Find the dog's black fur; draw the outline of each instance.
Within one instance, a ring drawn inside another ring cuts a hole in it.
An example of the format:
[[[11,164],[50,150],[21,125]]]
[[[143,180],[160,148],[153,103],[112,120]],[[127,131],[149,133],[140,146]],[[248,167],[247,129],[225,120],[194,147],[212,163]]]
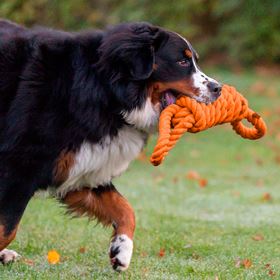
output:
[[[172,82],[184,79],[189,80],[194,70],[191,58],[188,67],[180,67],[176,62],[184,59],[184,49],[189,48],[196,60],[196,54],[190,46],[170,32],[146,23],[122,24],[104,31],[91,31],[79,33],[70,33],[41,28],[29,29],[1,19],[0,24],[0,224],[5,225],[5,231],[7,235],[15,228],[30,198],[38,188],[45,189],[49,186],[57,186],[61,183],[54,179],[53,172],[57,159],[62,151],[76,152],[83,142],[98,143],[106,136],[114,137],[123,126],[128,125],[122,113],[141,107],[147,100],[151,84],[158,82]]]
[[[122,25],[117,28],[104,33],[97,31],[76,34],[38,28],[30,30],[6,21],[0,21],[0,170],[1,174],[0,183],[0,213],[5,217],[11,216],[8,224],[12,226],[18,221],[13,221],[14,211],[22,212],[28,200],[38,188],[45,188],[55,184],[52,173],[55,161],[63,149],[75,151],[85,139],[95,144],[106,135],[114,136],[125,123],[120,113],[124,108],[131,110],[141,103],[146,96],[144,79],[149,73],[152,67],[149,50],[153,35],[149,33],[149,26],[139,24],[139,31],[140,37],[130,33],[127,25]],[[123,34],[117,30],[124,30]]]

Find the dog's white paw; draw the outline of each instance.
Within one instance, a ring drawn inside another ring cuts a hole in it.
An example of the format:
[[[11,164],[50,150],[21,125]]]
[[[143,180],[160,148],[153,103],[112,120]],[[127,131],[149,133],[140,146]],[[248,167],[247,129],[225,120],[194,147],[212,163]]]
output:
[[[4,263],[2,264],[7,264],[11,262],[13,262],[19,258],[20,258],[20,256],[17,252],[13,250],[3,249],[4,250],[0,251],[0,262]]]
[[[127,235],[123,234],[119,235],[116,235],[112,240],[110,245],[109,252],[111,262],[113,269],[120,272],[126,270],[129,266],[132,255],[133,249],[133,242]]]

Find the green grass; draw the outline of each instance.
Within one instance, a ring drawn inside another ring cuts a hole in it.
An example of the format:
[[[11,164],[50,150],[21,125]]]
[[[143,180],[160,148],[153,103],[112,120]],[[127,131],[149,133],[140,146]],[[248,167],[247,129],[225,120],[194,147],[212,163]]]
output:
[[[125,195],[134,207],[137,219],[137,227],[135,237],[135,249],[130,269],[122,274],[117,274],[110,268],[107,253],[111,231],[84,219],[71,219],[63,214],[64,210],[54,199],[46,198],[46,194],[38,194],[30,203],[25,213],[16,240],[9,246],[22,254],[23,259],[12,265],[0,267],[0,279],[162,279],[213,279],[217,276],[219,280],[224,279],[270,279],[269,270],[264,266],[268,263],[275,274],[274,279],[280,279],[280,185],[279,164],[274,158],[280,154],[279,119],[280,85],[279,78],[257,76],[253,73],[232,74],[216,70],[216,77],[239,88],[249,100],[252,107],[264,115],[271,131],[265,138],[259,141],[250,141],[239,138],[227,125],[196,134],[187,134],[173,150],[162,165],[155,168],[148,161],[136,160],[125,174],[115,181],[121,193]],[[51,249],[55,249],[62,255],[62,262],[58,265],[50,266],[46,260],[46,254]],[[208,180],[208,185],[201,189],[196,181],[187,179],[186,174],[192,169]],[[252,264],[251,268],[236,267],[237,258],[251,260]],[[146,151],[148,157],[151,153],[156,138],[152,138]],[[266,191],[272,196],[272,201],[266,201],[261,198]],[[257,242],[251,237],[260,233],[265,239]],[[264,93],[255,81],[260,81],[267,89]],[[160,248],[165,250],[164,257],[159,257]],[[81,247],[85,247],[85,253],[78,252]],[[249,91],[254,83],[255,92]]]

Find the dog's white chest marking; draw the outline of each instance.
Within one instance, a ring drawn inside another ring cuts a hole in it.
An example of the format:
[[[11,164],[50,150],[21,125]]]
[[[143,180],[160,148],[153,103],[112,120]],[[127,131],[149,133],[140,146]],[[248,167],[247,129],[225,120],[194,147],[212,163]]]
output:
[[[145,135],[141,132],[132,127],[127,126],[121,129],[120,129],[117,136],[113,137],[106,136],[101,143],[95,144],[91,144],[87,142],[84,142],[75,156],[73,167],[70,169],[68,178],[57,190],[57,195],[62,198],[67,192],[85,187],[95,188],[103,184],[109,183],[114,177],[118,176],[127,169],[130,162],[137,157],[137,156],[141,151],[145,142]]]

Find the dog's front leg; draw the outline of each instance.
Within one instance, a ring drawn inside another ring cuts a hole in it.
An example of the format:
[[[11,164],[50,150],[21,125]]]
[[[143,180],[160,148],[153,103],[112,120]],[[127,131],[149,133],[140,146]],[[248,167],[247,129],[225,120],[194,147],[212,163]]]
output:
[[[19,222],[28,203],[33,194],[32,186],[13,178],[9,178],[6,180],[0,178],[0,261],[4,264],[10,263],[21,256],[14,251],[6,248],[13,240],[15,238]]]
[[[109,254],[112,266],[116,271],[123,271],[127,269],[130,263],[133,249],[133,238],[135,227],[135,218],[133,209],[128,202],[115,188],[112,184],[107,186],[103,186],[93,189],[85,188],[81,190],[69,192],[62,201],[67,204],[69,211],[75,214],[82,215],[87,215],[90,217],[96,217],[103,225],[112,225],[114,229],[113,235],[109,249]]]

